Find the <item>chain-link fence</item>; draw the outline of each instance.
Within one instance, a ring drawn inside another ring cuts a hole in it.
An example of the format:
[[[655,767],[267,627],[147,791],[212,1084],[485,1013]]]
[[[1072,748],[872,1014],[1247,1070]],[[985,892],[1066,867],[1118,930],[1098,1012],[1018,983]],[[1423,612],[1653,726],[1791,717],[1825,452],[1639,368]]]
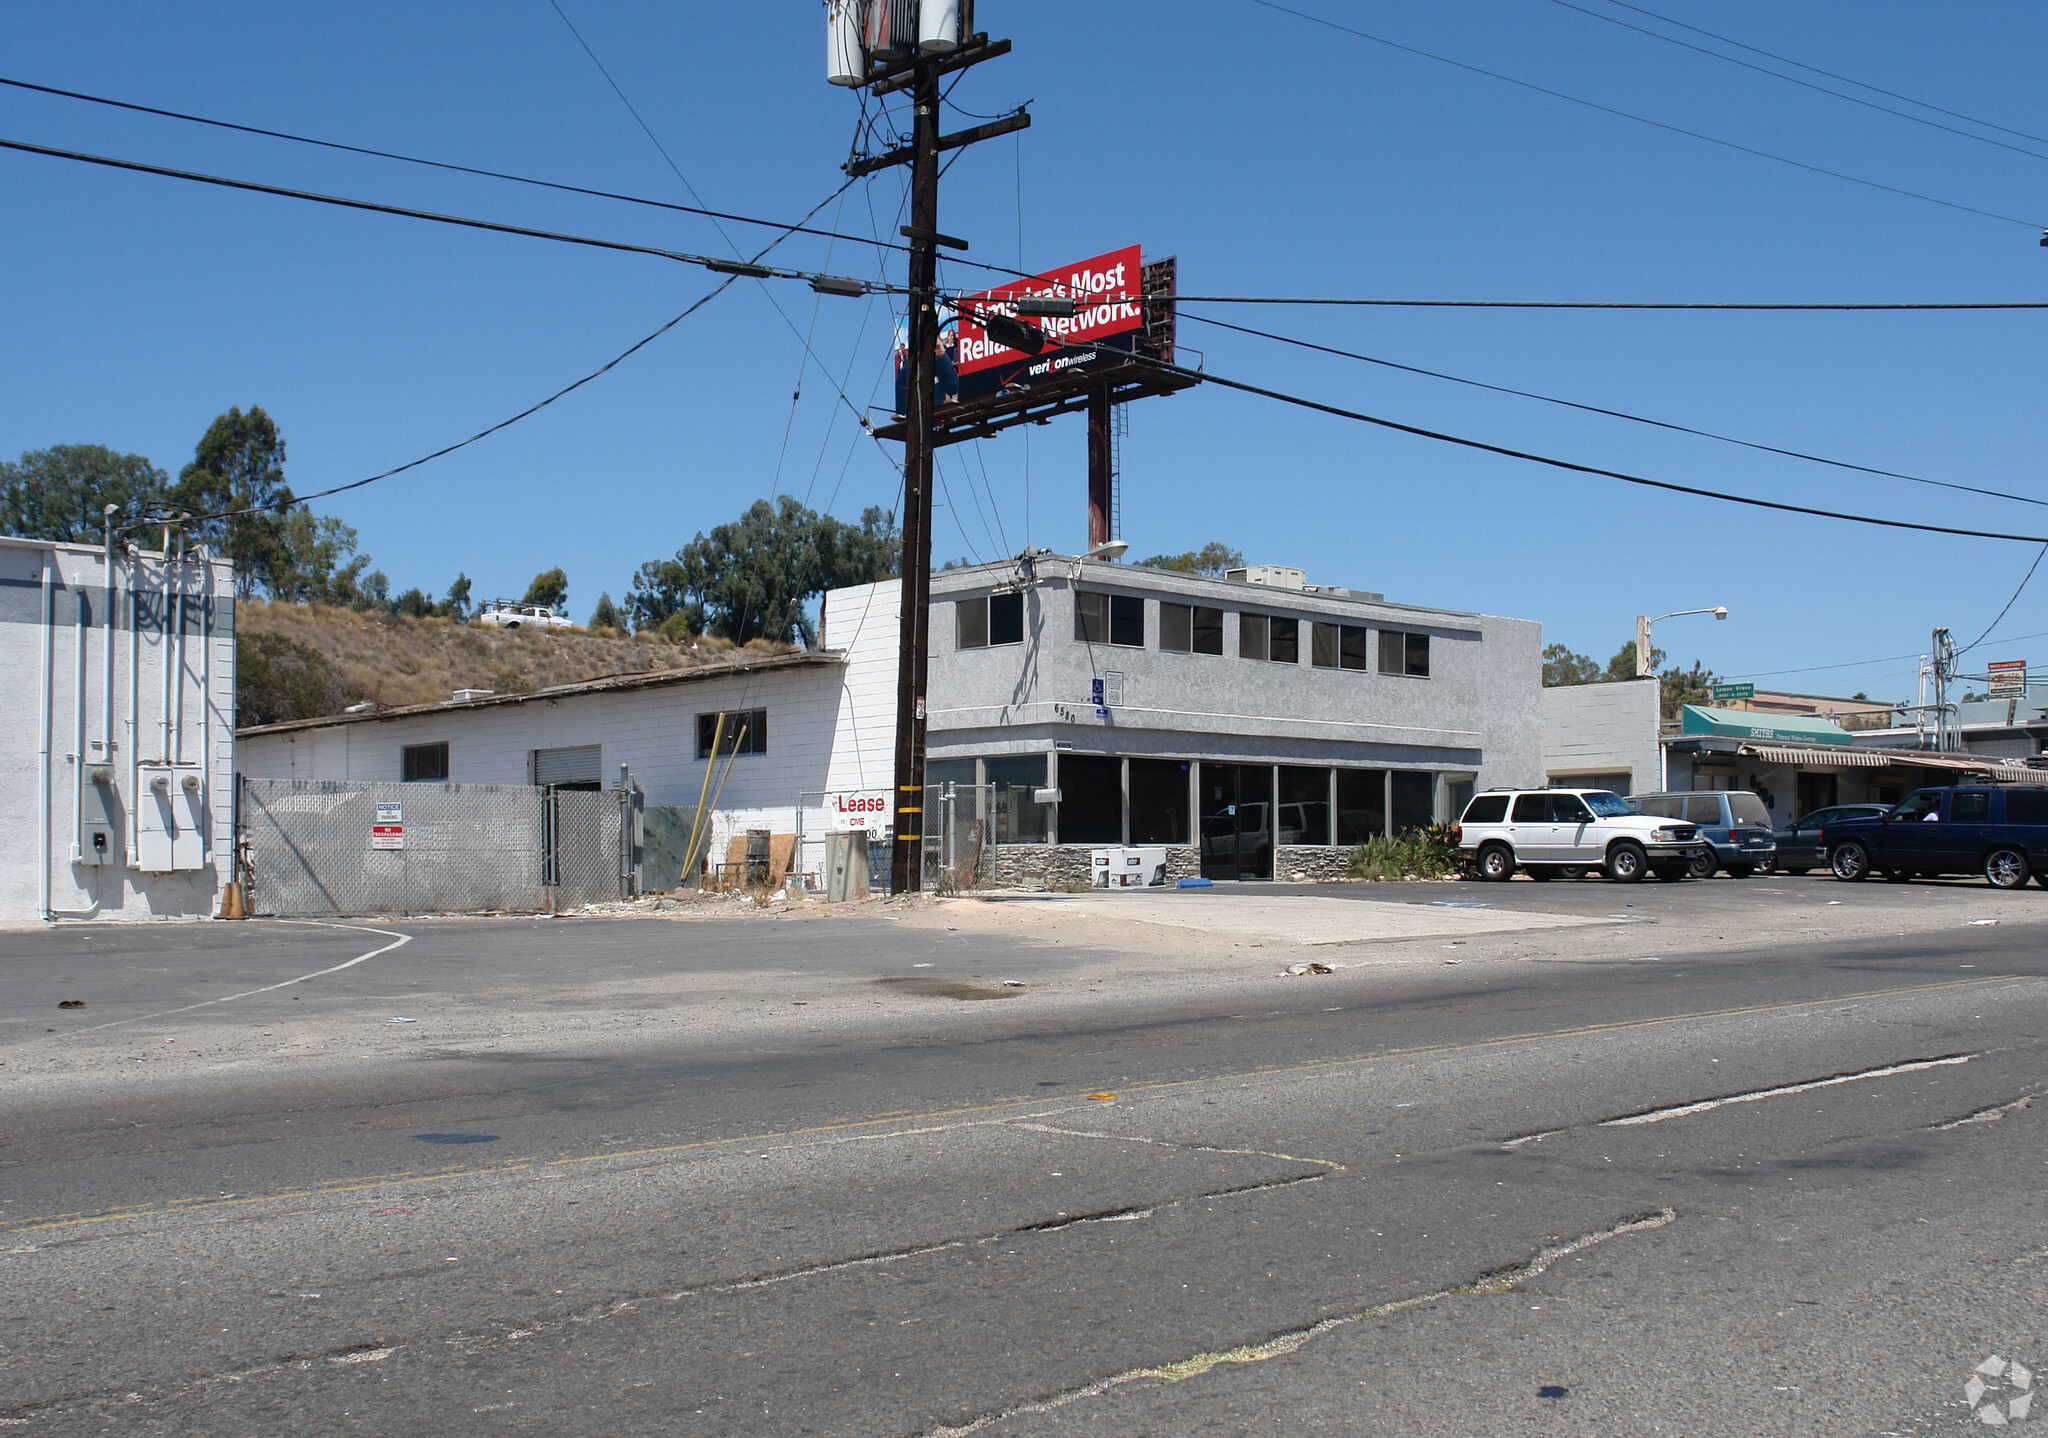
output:
[[[924,797],[923,888],[928,892],[972,887],[983,872],[986,836],[993,807],[993,786],[951,783],[926,787]]]
[[[639,790],[579,791],[496,785],[244,779],[240,779],[240,847],[252,913],[274,916],[327,916],[480,911],[541,912],[628,896],[637,892],[639,853],[634,815]]]

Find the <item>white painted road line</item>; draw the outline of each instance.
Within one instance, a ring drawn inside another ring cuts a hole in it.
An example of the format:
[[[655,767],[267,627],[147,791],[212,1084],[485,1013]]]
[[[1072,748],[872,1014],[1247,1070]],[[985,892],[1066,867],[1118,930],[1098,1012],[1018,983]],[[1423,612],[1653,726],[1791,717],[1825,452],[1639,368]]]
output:
[[[1797,1094],[1858,1081],[1969,1063],[1976,1055],[1960,1055],[1943,1058],[1902,1063],[1845,1075],[1717,1098],[1603,1121],[1601,1127],[1639,1126],[1708,1111],[1732,1104],[1755,1102],[1774,1097]]]

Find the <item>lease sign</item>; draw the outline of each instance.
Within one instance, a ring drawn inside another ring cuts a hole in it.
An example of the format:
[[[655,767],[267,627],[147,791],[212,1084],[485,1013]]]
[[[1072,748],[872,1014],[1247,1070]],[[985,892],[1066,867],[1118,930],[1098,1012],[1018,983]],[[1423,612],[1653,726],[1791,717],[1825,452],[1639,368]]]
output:
[[[1029,316],[1019,321],[1044,331],[1050,348],[1081,346],[1142,327],[1140,246],[1134,245],[961,299],[959,327],[958,369],[961,375],[1026,358],[1023,353],[993,341],[973,316],[976,312],[990,310],[1014,318],[1014,301],[1026,295],[1075,299],[1078,308],[1072,318]]]

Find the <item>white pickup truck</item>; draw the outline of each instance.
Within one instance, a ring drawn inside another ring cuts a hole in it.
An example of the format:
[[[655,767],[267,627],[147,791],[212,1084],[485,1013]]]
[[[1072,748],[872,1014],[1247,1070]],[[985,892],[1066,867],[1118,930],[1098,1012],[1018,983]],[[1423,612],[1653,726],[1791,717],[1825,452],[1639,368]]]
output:
[[[573,622],[567,615],[558,613],[548,606],[519,603],[506,600],[491,600],[482,605],[470,621],[474,625],[512,629],[548,630],[573,627]]]

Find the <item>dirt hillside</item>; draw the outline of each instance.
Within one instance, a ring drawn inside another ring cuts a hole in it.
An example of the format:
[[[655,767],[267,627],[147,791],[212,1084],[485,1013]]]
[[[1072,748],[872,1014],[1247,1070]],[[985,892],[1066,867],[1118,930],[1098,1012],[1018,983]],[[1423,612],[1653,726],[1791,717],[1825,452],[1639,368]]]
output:
[[[475,627],[443,619],[365,613],[344,608],[249,601],[235,608],[242,635],[251,638],[273,635],[307,646],[326,658],[342,682],[347,702],[369,699],[388,707],[439,702],[460,688],[485,688],[502,693],[523,692],[621,673],[687,668],[734,652],[730,641],[706,637],[677,643],[651,634],[631,636],[614,631],[575,629],[542,632]],[[757,641],[745,647],[754,653],[780,653],[790,647]]]

